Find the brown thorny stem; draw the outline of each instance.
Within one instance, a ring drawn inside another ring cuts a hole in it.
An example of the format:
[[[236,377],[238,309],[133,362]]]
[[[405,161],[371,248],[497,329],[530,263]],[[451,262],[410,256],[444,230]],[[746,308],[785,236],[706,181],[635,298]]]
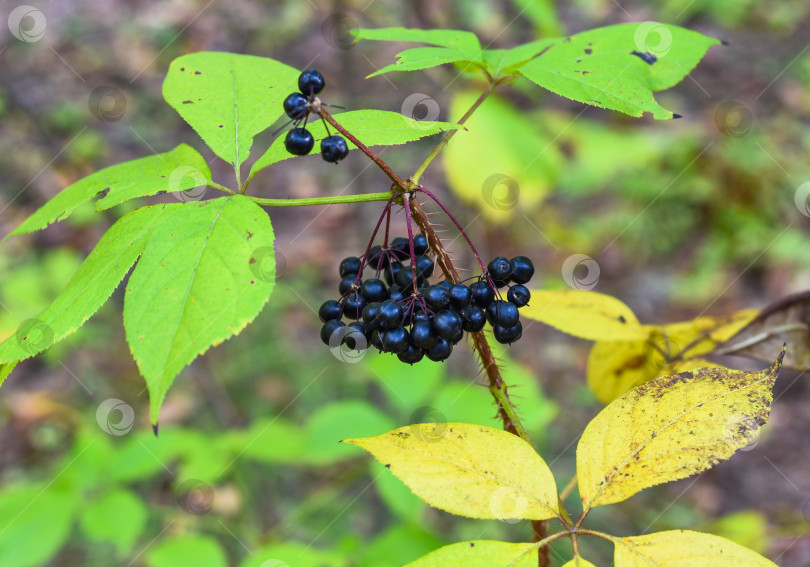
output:
[[[417,181],[427,167],[457,130],[452,130],[446,133],[416,173],[417,179],[411,178],[408,183],[398,175],[378,156],[336,121],[329,113],[319,106],[316,111],[319,115],[372,160],[392,181],[392,194],[408,195],[403,201],[413,221],[425,235],[430,248],[435,254],[436,263],[446,278],[454,283],[458,283],[461,279],[440,238],[432,226],[420,202],[412,196],[413,192],[421,192]],[[502,420],[504,430],[516,435],[531,445],[531,441],[508,395],[508,388],[501,375],[500,369],[484,332],[472,333],[474,349],[480,364],[488,379],[490,392],[496,403],[498,415]],[[461,127],[499,83],[496,81],[491,83],[485,91],[458,122]],[[533,538],[535,542],[541,541],[547,537],[546,521],[532,521]],[[544,546],[538,553],[540,567],[550,567],[549,546]]]

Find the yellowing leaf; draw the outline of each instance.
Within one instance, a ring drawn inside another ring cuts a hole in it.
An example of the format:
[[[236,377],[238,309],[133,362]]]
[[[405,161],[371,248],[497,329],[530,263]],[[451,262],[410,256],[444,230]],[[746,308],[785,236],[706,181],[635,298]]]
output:
[[[476,541],[462,542],[445,546],[413,562],[407,564],[406,567],[491,567],[495,565],[501,565],[513,567],[535,567],[538,563],[538,556],[537,545],[532,543],[509,543],[497,541],[477,540]]]
[[[523,519],[542,520],[557,515],[558,499],[555,482],[547,465],[529,444],[512,434],[485,426],[457,423],[427,423],[413,425],[397,429],[376,437],[345,440],[367,450],[397,476],[418,496],[433,506],[458,515],[481,519]]]
[[[585,339],[618,341],[640,339],[646,339],[649,333],[639,322],[632,310],[621,301],[611,296],[592,291],[568,289],[570,290],[532,290],[530,304],[523,309],[523,314],[527,317],[548,324],[563,332]]]
[[[627,341],[605,340],[595,344],[590,352],[587,369],[587,382],[596,397],[603,403],[609,403],[625,392],[658,376],[673,374],[702,367],[720,367],[699,357],[713,352],[719,345],[747,325],[760,313],[755,309],[747,309],[722,318],[700,317],[691,321],[673,323],[661,326],[643,326],[646,339]],[[532,305],[536,301],[532,294]]]
[[[595,567],[594,564],[584,559],[577,555],[577,556],[572,559],[562,566],[564,567]]]
[[[674,530],[632,537],[617,538],[615,542],[614,567],[776,567],[775,563],[748,549],[721,537],[687,530]]]
[[[577,475],[580,493],[585,512],[594,506],[622,501],[647,487],[680,479],[703,471],[734,454],[736,450],[749,444],[769,416],[772,399],[772,387],[780,368],[785,349],[771,367],[761,372],[732,371],[719,368],[706,368],[670,376],[661,377],[635,388],[607,406],[587,426],[577,447]]]

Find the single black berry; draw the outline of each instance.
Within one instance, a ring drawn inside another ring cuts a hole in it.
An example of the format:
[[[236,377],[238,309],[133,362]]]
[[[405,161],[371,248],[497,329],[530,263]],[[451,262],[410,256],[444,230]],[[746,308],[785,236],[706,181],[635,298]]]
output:
[[[365,350],[368,346],[369,333],[366,325],[361,321],[353,321],[347,325],[349,330],[343,338],[343,343],[351,349],[360,351]]]
[[[310,96],[315,95],[321,92],[325,85],[325,81],[321,73],[314,69],[308,69],[301,73],[298,79],[298,86],[300,91],[304,94]]]
[[[513,304],[507,301],[501,300],[494,300],[488,307],[486,313],[487,319],[492,326],[499,325],[506,328],[514,327],[519,321],[519,315],[518,308]]]
[[[389,285],[393,285],[397,277],[403,266],[400,262],[395,261],[388,264],[384,271],[384,276],[386,281]]]
[[[283,103],[283,107],[288,117],[294,120],[298,120],[304,117],[308,111],[308,100],[301,92],[294,92],[285,99]]]
[[[422,349],[429,349],[436,345],[439,337],[434,331],[429,320],[421,320],[414,323],[411,329],[410,336],[411,344]]]
[[[354,256],[350,256],[343,259],[339,266],[339,273],[342,279],[351,274],[356,274],[360,272],[361,267],[362,263],[360,259]]]
[[[404,291],[412,290],[413,287],[414,275],[410,265],[409,265],[402,268],[397,275],[396,282]],[[416,275],[417,288],[424,283],[424,277],[418,274]]]
[[[342,308],[340,302],[333,300],[326,300],[320,307],[318,313],[320,320],[325,323],[330,320],[340,319]]]
[[[406,293],[398,286],[394,285],[389,288],[388,293],[388,298],[393,301],[399,302],[405,299]]]
[[[407,351],[409,346],[409,332],[402,326],[399,326],[386,330],[382,334],[382,338],[383,350],[386,352],[399,353],[403,353]]]
[[[365,323],[368,330],[373,331],[378,329],[380,325],[379,314],[379,308],[382,302],[371,302],[366,304],[362,312],[362,318]]]
[[[427,253],[429,247],[428,246],[427,238],[423,234],[419,234],[413,237],[413,242],[415,255],[421,256]]]
[[[285,138],[285,147],[290,154],[302,156],[309,154],[314,145],[314,138],[311,133],[304,128],[294,128],[289,131]]]
[[[474,283],[470,286],[472,298],[471,299],[472,304],[485,309],[490,305],[495,298],[494,293],[486,281],[482,280]]]
[[[399,360],[405,363],[412,365],[422,360],[424,356],[424,351],[420,348],[409,345],[407,350],[404,352],[398,353],[397,356]]]
[[[410,318],[411,323],[415,324],[419,322],[426,322],[430,323],[431,317],[426,313],[419,308],[415,309]]]
[[[409,257],[410,252],[409,241],[407,237],[397,237],[392,240],[390,248],[392,252],[396,254],[398,258],[404,258]]]
[[[393,300],[389,299],[380,304],[379,309],[379,313],[380,327],[383,329],[391,329],[401,325],[403,320],[403,311],[401,306]]]
[[[453,339],[458,336],[458,332],[462,330],[462,322],[461,318],[456,312],[446,309],[438,312],[434,317],[432,322],[434,330],[438,336],[449,340]]]
[[[385,284],[382,280],[375,278],[370,278],[363,281],[360,290],[367,301],[374,302],[381,302],[388,299],[388,290]]]
[[[435,266],[433,261],[427,256],[418,256],[416,259],[416,269],[419,274],[425,278],[429,278],[433,274]]]
[[[376,348],[381,351],[383,350],[383,344],[382,339],[384,334],[384,330],[379,329],[372,331],[371,340],[371,344]]]
[[[484,310],[476,306],[469,305],[461,310],[462,322],[462,327],[464,331],[471,332],[478,332],[482,330],[486,323],[486,316]]]
[[[351,290],[357,278],[356,274],[351,273],[344,277],[341,281],[338,286],[339,292],[342,295],[346,293]]]
[[[470,288],[463,284],[459,283],[452,286],[449,293],[452,306],[457,310],[461,310],[470,303],[472,295]]]
[[[436,311],[445,309],[450,305],[451,297],[447,290],[437,285],[429,286],[424,293],[424,297],[425,301],[429,307]]]
[[[369,252],[369,256],[368,261],[371,266],[376,269],[381,268],[385,268],[388,264],[388,256],[382,252],[382,249],[380,245],[374,245]]]
[[[346,318],[353,319],[360,319],[363,310],[367,303],[365,297],[359,293],[353,291],[346,299],[343,313]]]
[[[437,285],[444,288],[445,289],[449,292],[453,285],[450,281],[446,280],[442,280],[435,285]]]
[[[437,362],[444,361],[452,354],[453,346],[451,342],[446,339],[440,337],[435,346],[425,352],[425,355],[431,360]]]
[[[512,268],[512,272],[510,277],[511,281],[517,284],[526,284],[532,277],[534,275],[535,269],[531,260],[525,256],[515,256],[510,262]]]
[[[507,281],[512,273],[512,267],[510,262],[506,257],[499,256],[492,260],[487,266],[487,270],[491,278],[496,281]]]
[[[330,339],[335,331],[347,325],[342,321],[337,319],[326,321],[326,323],[322,327],[320,333],[320,337],[323,343],[329,346],[339,346],[337,345],[330,345]]]
[[[508,301],[513,304],[518,308],[526,306],[529,302],[531,295],[529,290],[523,285],[520,284],[511,286],[507,294]]]
[[[349,151],[346,141],[342,136],[336,135],[325,137],[321,142],[321,155],[324,160],[331,163],[337,163],[347,156]]]
[[[510,344],[518,340],[522,335],[522,325],[518,320],[517,324],[511,327],[504,327],[500,325],[493,325],[493,333],[496,340],[502,344]]]

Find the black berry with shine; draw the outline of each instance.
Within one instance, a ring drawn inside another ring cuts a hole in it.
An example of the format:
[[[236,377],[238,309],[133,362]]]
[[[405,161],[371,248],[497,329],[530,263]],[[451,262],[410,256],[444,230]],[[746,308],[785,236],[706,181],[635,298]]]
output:
[[[359,321],[353,321],[347,325],[349,330],[344,337],[342,342],[351,349],[360,351],[366,349],[368,345],[367,328],[363,322]]]
[[[370,278],[363,281],[360,290],[367,301],[372,302],[382,302],[388,298],[388,290],[383,281],[376,278]]]
[[[405,352],[401,352],[397,354],[398,359],[402,362],[412,365],[421,361],[424,356],[424,351],[420,348],[414,347],[413,345],[409,345],[407,350]]]
[[[380,325],[379,310],[381,302],[371,302],[366,304],[366,305],[362,312],[362,318],[365,323],[368,330],[373,331],[378,329]]]
[[[507,294],[508,301],[519,308],[526,306],[529,302],[531,295],[528,289],[523,285],[520,284],[511,286]]]
[[[360,319],[363,310],[367,303],[365,297],[359,293],[355,292],[350,294],[346,299],[343,313],[346,318],[353,319]]]
[[[403,353],[407,351],[409,346],[409,332],[402,326],[398,326],[391,329],[385,330],[382,334],[382,338],[383,350],[386,352],[399,353]]]
[[[486,281],[482,280],[474,283],[470,286],[472,298],[471,297],[472,304],[485,309],[490,305],[495,298],[494,293]]]
[[[461,310],[462,322],[462,327],[464,331],[471,332],[478,332],[482,330],[486,323],[486,316],[484,310],[476,306],[469,305]]]
[[[434,330],[439,337],[451,340],[458,336],[458,332],[462,330],[462,322],[461,318],[456,312],[446,309],[438,312],[434,317],[432,322]]]
[[[378,314],[381,329],[391,329],[401,325],[403,318],[403,311],[401,306],[393,300],[389,299],[380,304]]]
[[[522,335],[522,325],[519,321],[517,324],[511,327],[504,327],[500,325],[493,325],[493,335],[498,342],[502,344],[510,344],[518,340]]]
[[[398,286],[390,286],[388,293],[388,297],[391,301],[399,302],[405,299],[406,293]]]
[[[443,338],[439,338],[435,346],[425,352],[425,354],[431,361],[440,362],[446,360],[452,354],[453,346],[451,342]]]
[[[433,329],[430,322],[426,320],[421,320],[413,324],[410,334],[411,339],[411,344],[422,349],[429,349],[436,345],[439,338]]]
[[[463,284],[459,283],[452,286],[449,292],[451,303],[456,310],[460,310],[469,305],[472,295],[470,288]]]
[[[350,256],[342,260],[339,266],[339,273],[342,279],[351,274],[356,274],[360,272],[361,267],[362,263],[360,259],[354,256]]]
[[[336,135],[325,137],[321,142],[321,155],[324,160],[331,163],[337,163],[346,157],[349,151],[346,141],[342,136]]]
[[[322,327],[320,333],[320,337],[323,343],[330,347],[330,339],[335,331],[345,326],[344,322],[340,320],[330,320],[325,323]]]
[[[510,277],[511,281],[517,284],[526,284],[532,277],[534,275],[535,269],[531,260],[525,256],[515,256],[510,262],[512,268],[512,272]]]
[[[326,300],[320,307],[318,313],[320,320],[325,323],[330,320],[340,319],[342,308],[340,302],[333,300]]]
[[[380,268],[384,269],[388,264],[388,259],[387,255],[383,253],[380,245],[375,245],[370,249],[368,261],[371,266],[376,269]]]
[[[290,154],[302,156],[309,154],[314,146],[314,138],[310,132],[303,128],[294,128],[288,132],[285,138],[285,147]]]
[[[512,272],[512,266],[509,260],[505,257],[499,256],[494,259],[488,264],[487,269],[488,273],[493,280],[502,282],[508,280]]]
[[[519,322],[519,315],[518,308],[513,304],[503,300],[496,300],[491,303],[487,309],[486,314],[487,319],[492,326],[499,325],[503,327],[512,327]]]
[[[425,278],[429,278],[433,274],[435,266],[434,262],[427,256],[420,256],[416,258],[416,270],[421,276]]]
[[[338,288],[341,295],[346,294],[350,290],[351,290],[357,278],[356,274],[349,274],[343,278],[339,284]]]
[[[301,92],[296,92],[289,95],[283,102],[283,107],[288,117],[294,120],[298,120],[304,117],[308,112],[308,100]]]
[[[393,285],[397,277],[403,266],[402,263],[394,261],[396,262],[392,262],[385,268],[384,273],[385,280],[389,285]]]
[[[298,86],[300,91],[305,95],[310,96],[315,95],[321,92],[325,86],[325,81],[321,73],[314,69],[308,69],[301,73],[298,79]]]
[[[417,256],[421,256],[427,253],[428,249],[428,244],[427,239],[424,234],[419,234],[413,237],[414,252]]]
[[[436,311],[445,309],[450,305],[451,297],[447,290],[436,285],[429,286],[424,293],[424,297],[425,301],[429,307]]]

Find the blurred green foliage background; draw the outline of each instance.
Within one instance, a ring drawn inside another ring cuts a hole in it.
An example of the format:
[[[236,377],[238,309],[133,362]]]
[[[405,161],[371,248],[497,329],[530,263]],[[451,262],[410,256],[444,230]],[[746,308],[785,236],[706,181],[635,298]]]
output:
[[[0,232],[4,235],[61,188],[101,167],[168,149],[184,141],[202,150],[204,145],[160,97],[161,81],[172,58],[195,50],[224,50],[272,57],[301,68],[316,66],[327,78],[326,100],[351,109],[376,108],[400,111],[407,96],[420,92],[439,109],[439,120],[456,120],[483,88],[481,80],[450,67],[363,79],[392,60],[402,45],[350,42],[350,28],[396,26],[474,30],[484,45],[502,47],[619,22],[652,20],[681,25],[730,42],[713,49],[686,81],[657,98],[684,118],[668,122],[631,118],[577,104],[516,81],[483,106],[478,120],[488,129],[477,167],[465,167],[453,145],[423,179],[455,212],[485,256],[528,254],[540,268],[534,286],[564,287],[563,262],[573,254],[586,254],[600,266],[597,290],[619,296],[646,322],[657,323],[763,305],[810,286],[810,204],[800,187],[810,180],[810,5],[792,0],[666,0],[653,6],[636,0],[553,2],[548,0],[320,1],[28,2],[43,17],[0,29]],[[428,508],[358,449],[338,444],[341,438],[370,436],[413,423],[444,420],[497,425],[494,407],[470,353],[459,352],[449,364],[422,363],[413,369],[372,353],[354,365],[339,361],[318,341],[315,307],[334,294],[340,257],[361,253],[377,215],[378,204],[270,211],[277,237],[278,284],[268,307],[240,336],[212,350],[185,370],[166,399],[158,438],[149,429],[146,391],[128,352],[121,323],[122,290],[81,330],[40,357],[19,365],[0,391],[0,566],[91,565],[292,567],[401,565],[445,543],[468,538],[526,540],[529,524],[465,520]],[[752,547],[786,567],[810,564],[810,523],[806,377],[788,375],[779,386],[772,420],[756,447],[699,477],[645,492],[618,506],[592,511],[592,525],[623,535],[672,528],[703,528]],[[600,408],[583,383],[587,344],[533,323],[520,342],[503,353],[507,382],[541,454],[560,479],[572,476],[577,435]],[[98,216],[90,207],[40,233],[8,240],[0,250],[0,339],[52,300],[110,224],[124,212],[123,207]],[[259,175],[250,188],[257,196],[294,197],[384,191],[386,179],[358,153],[335,168],[315,157],[289,161]],[[382,152],[396,170],[408,176],[433,146],[431,139]],[[495,173],[517,180],[515,195],[486,192],[485,180]],[[474,265],[453,231],[445,233],[462,267]],[[607,565],[611,549],[587,542],[585,556]],[[208,152],[216,180],[228,171]],[[562,544],[553,550],[558,565],[571,555]],[[2,13],[7,20],[18,3],[5,1]],[[273,138],[265,132],[254,145],[263,149]],[[527,154],[537,156],[527,164],[513,158]]]

